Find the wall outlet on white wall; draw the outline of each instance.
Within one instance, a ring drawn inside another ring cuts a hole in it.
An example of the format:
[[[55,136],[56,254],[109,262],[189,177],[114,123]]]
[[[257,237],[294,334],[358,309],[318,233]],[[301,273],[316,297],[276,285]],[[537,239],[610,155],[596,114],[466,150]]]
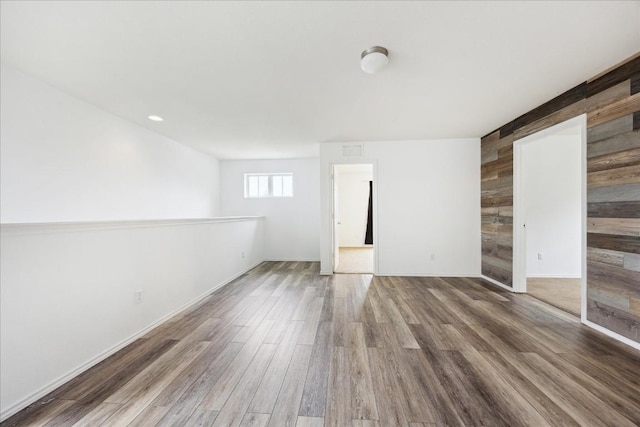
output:
[[[430,253],[430,260],[433,261],[435,260],[435,253]]]
[[[241,254],[243,260],[245,258],[245,254],[244,250]]]
[[[142,302],[142,290],[136,290],[134,294],[134,300],[135,304],[141,304]]]
[[[542,261],[543,260],[543,256],[542,253],[538,252],[537,255],[537,257],[538,261]]]

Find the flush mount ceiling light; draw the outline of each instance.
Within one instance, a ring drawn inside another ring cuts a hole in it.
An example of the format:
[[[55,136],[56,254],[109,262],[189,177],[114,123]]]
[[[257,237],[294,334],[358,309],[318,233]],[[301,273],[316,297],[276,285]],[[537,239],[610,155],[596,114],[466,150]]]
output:
[[[148,119],[152,121],[158,122],[162,122],[163,120],[163,118],[159,116],[154,115],[150,115],[149,117],[148,115]]]
[[[361,57],[361,67],[364,72],[371,74],[375,73],[384,67],[389,61],[388,56],[388,51],[386,48],[378,46],[374,46],[362,52]]]

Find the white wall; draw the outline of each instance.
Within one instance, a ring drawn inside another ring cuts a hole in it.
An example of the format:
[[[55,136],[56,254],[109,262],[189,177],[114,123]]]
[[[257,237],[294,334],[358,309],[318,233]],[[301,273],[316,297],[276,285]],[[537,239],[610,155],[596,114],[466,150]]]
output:
[[[162,221],[123,223],[25,225],[3,226],[0,241],[1,286],[0,335],[1,410],[3,418],[11,414],[116,349],[150,326],[262,261],[262,219],[246,219],[232,222],[196,221]],[[135,305],[134,296],[137,289],[143,290],[143,302]]]
[[[363,157],[343,157],[341,143],[324,143],[320,145],[321,198],[321,271],[325,274],[331,273],[331,165],[335,163],[374,163],[374,192],[377,208],[377,217],[374,236],[378,260],[378,275],[480,275],[480,142],[478,138],[463,139],[398,142],[379,142],[363,143]]]
[[[0,296],[0,419],[6,417],[115,350],[147,328],[263,260],[263,219],[228,222],[192,219],[219,215],[219,161],[139,126],[112,115],[5,65],[1,69],[0,143],[1,171]],[[134,291],[143,290],[143,304],[134,304]],[[189,220],[169,220],[165,218],[193,218]]]
[[[265,260],[306,260],[315,261],[319,260],[319,220],[320,216],[319,173],[319,160],[315,158],[305,158],[301,159],[257,160],[244,161],[226,160],[220,162],[220,195],[222,215],[248,215],[265,216]],[[276,173],[278,172],[293,172],[293,198],[264,198],[244,199],[244,173]]]
[[[1,70],[0,184],[1,222],[39,222],[204,217],[218,216],[218,163],[215,159],[132,123],[110,114],[3,64]]]
[[[573,135],[554,135],[522,144],[521,157],[523,204],[526,229],[526,277],[580,277],[581,267],[581,138],[579,134]],[[538,253],[542,254],[542,259],[538,260]]]
[[[338,182],[338,187],[339,207],[337,211],[339,224],[339,247],[355,247],[364,246],[368,215],[369,189],[369,182],[373,180],[373,169],[371,165],[366,166],[371,170],[367,172],[355,170],[349,165],[343,165],[336,168],[335,176]]]

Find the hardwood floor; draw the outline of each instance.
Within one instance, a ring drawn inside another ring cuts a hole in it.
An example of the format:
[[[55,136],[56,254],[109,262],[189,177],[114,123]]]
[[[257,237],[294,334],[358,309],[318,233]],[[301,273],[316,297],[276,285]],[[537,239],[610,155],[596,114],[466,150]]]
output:
[[[335,272],[338,273],[374,273],[374,251],[373,247],[363,247],[359,248],[349,247],[339,247],[339,262]]]
[[[527,293],[545,302],[577,316],[580,316],[581,308],[581,279],[569,278],[533,278],[529,277],[527,280]]]
[[[60,426],[381,426],[556,426],[631,426],[640,424],[640,353],[581,325],[575,317],[526,295],[508,294],[476,279],[444,278],[376,277],[352,274],[319,277],[317,263],[270,263],[265,263],[214,293],[195,307],[174,318],[1,424],[5,426],[41,425]]]

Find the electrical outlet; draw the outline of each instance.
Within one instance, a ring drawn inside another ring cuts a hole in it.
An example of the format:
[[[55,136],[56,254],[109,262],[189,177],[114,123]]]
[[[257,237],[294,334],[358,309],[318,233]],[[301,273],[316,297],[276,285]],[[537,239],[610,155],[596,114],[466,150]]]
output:
[[[435,253],[431,253],[430,256],[430,260],[433,261],[435,260]]]
[[[142,290],[136,290],[134,294],[134,298],[135,304],[141,304],[142,302]]]
[[[245,257],[245,252],[243,251],[241,255],[243,260]]]
[[[537,253],[537,257],[538,261],[544,260],[543,259],[542,253]]]

